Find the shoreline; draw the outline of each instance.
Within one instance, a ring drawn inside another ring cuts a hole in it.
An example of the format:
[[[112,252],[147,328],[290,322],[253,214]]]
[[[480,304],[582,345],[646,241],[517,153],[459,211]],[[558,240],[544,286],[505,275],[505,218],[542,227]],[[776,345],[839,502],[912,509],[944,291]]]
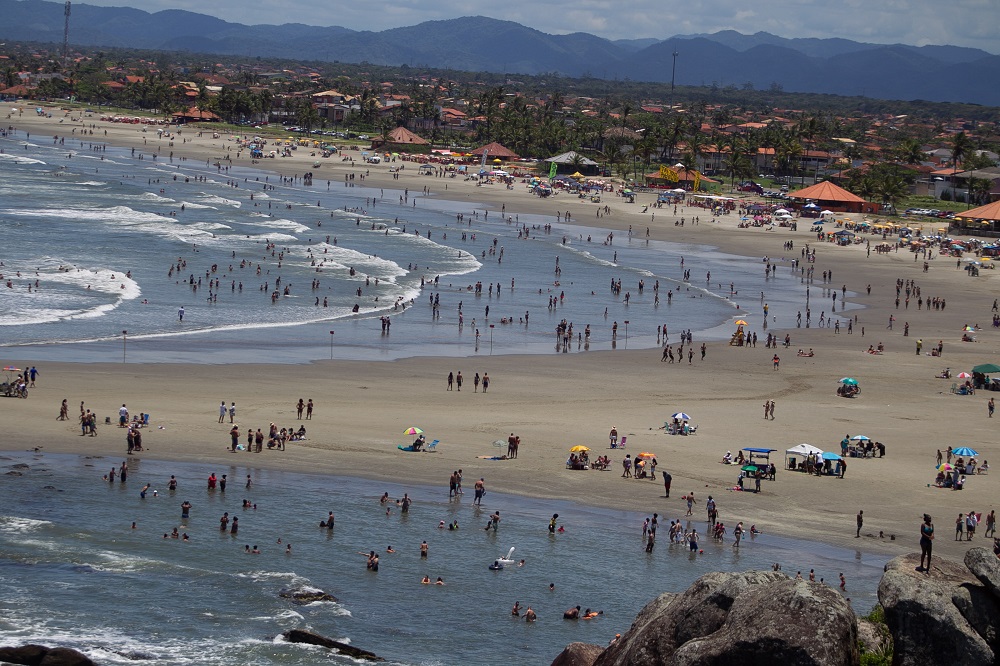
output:
[[[610,218],[575,212],[571,224],[594,228],[650,227],[651,239],[705,245],[742,257],[783,257],[782,243],[810,243],[819,251],[812,288],[821,298],[844,283],[859,306],[853,336],[823,328],[777,328],[792,335],[791,349],[779,348],[781,372],[771,370],[772,351],[710,343],[705,363],[661,365],[657,350],[594,351],[584,355],[500,355],[493,357],[410,357],[386,363],[317,360],[303,365],[228,364],[205,370],[196,364],[41,363],[41,383],[28,401],[4,401],[5,409],[33,427],[20,438],[24,445],[56,452],[123,454],[125,436],[104,426],[99,437],[81,443],[74,423],[52,422],[60,399],[68,398],[73,419],[77,402],[84,400],[105,416],[124,400],[153,415],[149,444],[157,458],[213,462],[227,460],[228,427],[214,426],[213,404],[236,399],[241,426],[289,425],[298,395],[325,403],[310,428],[310,439],[278,459],[254,462],[294,470],[319,469],[376,480],[391,478],[442,485],[453,468],[464,467],[467,479],[482,477],[505,492],[635,510],[683,511],[680,494],[716,495],[722,516],[757,523],[769,532],[851,548],[856,543],[890,556],[914,550],[921,513],[929,511],[944,534],[955,515],[974,509],[988,514],[995,495],[990,476],[973,477],[963,493],[931,489],[935,449],[969,444],[990,460],[996,457],[985,406],[989,393],[963,398],[947,392],[953,380],[932,379],[947,365],[956,373],[998,358],[1000,339],[988,326],[996,271],[972,279],[946,261],[932,260],[928,274],[906,253],[866,256],[863,246],[842,248],[819,242],[808,231],[738,229],[736,215],[713,219],[705,208],[680,208],[685,217],[706,216],[710,222],[679,227],[665,211],[655,219],[637,213],[642,207],[609,197]],[[832,450],[844,430],[887,442],[887,459],[851,460],[845,480],[809,477],[780,469],[783,450],[804,441]],[[564,195],[542,201],[526,193],[458,183],[434,195],[457,203],[482,201],[493,210],[554,216],[556,210],[595,211],[595,207]],[[747,445],[777,448],[778,482],[765,482],[763,494],[731,492],[736,470],[718,463],[724,453]],[[618,479],[621,455],[652,450],[674,477],[670,503],[662,497],[663,484]],[[947,297],[946,311],[895,310],[891,288],[896,279],[915,279],[926,296]],[[451,370],[488,371],[495,380],[488,397],[445,392],[444,376]],[[611,473],[566,471],[567,448],[578,443],[591,446],[594,455],[613,455]],[[395,449],[408,425],[419,425],[443,442],[439,455],[404,454]],[[486,462],[475,457],[496,452],[489,443],[513,431],[524,438],[524,460]],[[367,187],[438,186],[440,180],[408,173],[394,182],[383,165],[364,181]],[[688,411],[701,428],[695,437],[671,437],[657,430],[673,411]],[[85,139],[130,147],[150,138],[134,128],[102,124],[110,134]],[[61,134],[69,128],[54,119],[24,117],[8,121],[20,130]],[[308,170],[310,156],[253,164],[253,168],[291,175]],[[205,159],[225,145],[222,139],[176,145],[177,154]],[[846,374],[861,379],[864,395],[851,401],[834,395],[838,379]],[[945,355],[938,359],[912,353],[915,340],[945,340]],[[608,451],[606,433],[613,424],[630,439],[625,452]],[[854,540],[854,515],[862,507],[867,531],[887,536]],[[958,342],[964,323],[983,324],[976,345]],[[333,161],[323,164],[323,177],[359,170]],[[761,401],[777,401],[777,420],[761,420]],[[938,543],[943,554],[957,557],[963,546],[946,538]],[[888,349],[883,357],[865,354],[863,349],[882,341]],[[816,348],[815,358],[795,358],[794,348]],[[914,323],[908,340],[901,335],[903,317]],[[890,314],[900,321],[892,332],[884,325]],[[836,277],[820,284],[819,273],[830,269]],[[794,313],[771,313],[792,322]]]

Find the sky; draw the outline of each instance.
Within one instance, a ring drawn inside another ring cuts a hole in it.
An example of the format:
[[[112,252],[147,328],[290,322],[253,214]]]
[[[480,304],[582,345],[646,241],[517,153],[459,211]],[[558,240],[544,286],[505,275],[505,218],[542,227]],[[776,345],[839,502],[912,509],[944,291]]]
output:
[[[167,9],[179,9],[213,15],[228,21],[246,24],[298,23],[374,31],[476,14],[512,21],[552,34],[586,32],[610,39],[639,38],[665,38],[680,34],[709,33],[730,29],[747,34],[762,31],[785,37],[835,37],[873,43],[942,44],[980,48],[991,53],[1000,53],[1000,41],[996,37],[1000,19],[1000,0],[838,0],[829,3],[812,0],[711,0],[690,0],[684,3],[674,0],[505,0],[489,3],[470,3],[466,0],[319,0],[270,0],[261,3],[242,0],[116,0],[81,0],[86,4],[134,7],[151,12]]]

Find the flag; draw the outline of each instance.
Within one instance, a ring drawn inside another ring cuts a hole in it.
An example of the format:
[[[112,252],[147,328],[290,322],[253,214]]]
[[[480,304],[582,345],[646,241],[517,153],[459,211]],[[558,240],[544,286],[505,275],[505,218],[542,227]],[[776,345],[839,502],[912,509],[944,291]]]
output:
[[[552,179],[556,177],[557,171],[558,166],[557,163],[553,162],[550,165],[549,175],[549,179]]]
[[[698,192],[701,179],[701,174],[695,169],[693,180],[693,191]]]

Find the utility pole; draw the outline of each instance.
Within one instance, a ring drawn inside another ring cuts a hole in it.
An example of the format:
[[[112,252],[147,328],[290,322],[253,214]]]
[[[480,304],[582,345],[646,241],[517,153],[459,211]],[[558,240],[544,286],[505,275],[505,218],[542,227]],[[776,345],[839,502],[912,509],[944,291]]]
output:
[[[676,65],[677,58],[679,54],[676,50],[672,54],[673,63],[672,61],[672,72],[671,85],[670,104],[671,110],[672,112],[675,85]]]
[[[64,25],[63,58],[63,66],[66,67],[68,62],[68,49],[69,29],[71,9],[71,2],[68,0],[65,3],[64,11],[65,21]]]

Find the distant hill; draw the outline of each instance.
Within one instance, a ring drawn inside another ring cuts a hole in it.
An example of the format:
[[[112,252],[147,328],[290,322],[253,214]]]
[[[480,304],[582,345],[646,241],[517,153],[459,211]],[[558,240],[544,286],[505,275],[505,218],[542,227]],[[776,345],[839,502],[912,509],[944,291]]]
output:
[[[474,71],[538,74],[546,72],[660,82],[670,81],[674,50],[678,52],[677,83],[683,85],[752,85],[759,90],[777,84],[787,91],[871,96],[876,98],[939,101],[959,101],[1000,107],[1000,89],[988,82],[1000,80],[1000,56],[965,47],[867,44],[844,39],[786,38],[762,32],[747,35],[732,31],[654,39],[609,40],[585,33],[552,35],[512,22],[477,16],[430,22],[376,32],[297,24],[245,25],[179,9],[150,13],[138,9],[73,4],[70,33],[72,44],[96,47],[119,47],[298,59],[423,66]],[[61,43],[63,32],[63,3],[40,0],[0,0],[0,39]]]

